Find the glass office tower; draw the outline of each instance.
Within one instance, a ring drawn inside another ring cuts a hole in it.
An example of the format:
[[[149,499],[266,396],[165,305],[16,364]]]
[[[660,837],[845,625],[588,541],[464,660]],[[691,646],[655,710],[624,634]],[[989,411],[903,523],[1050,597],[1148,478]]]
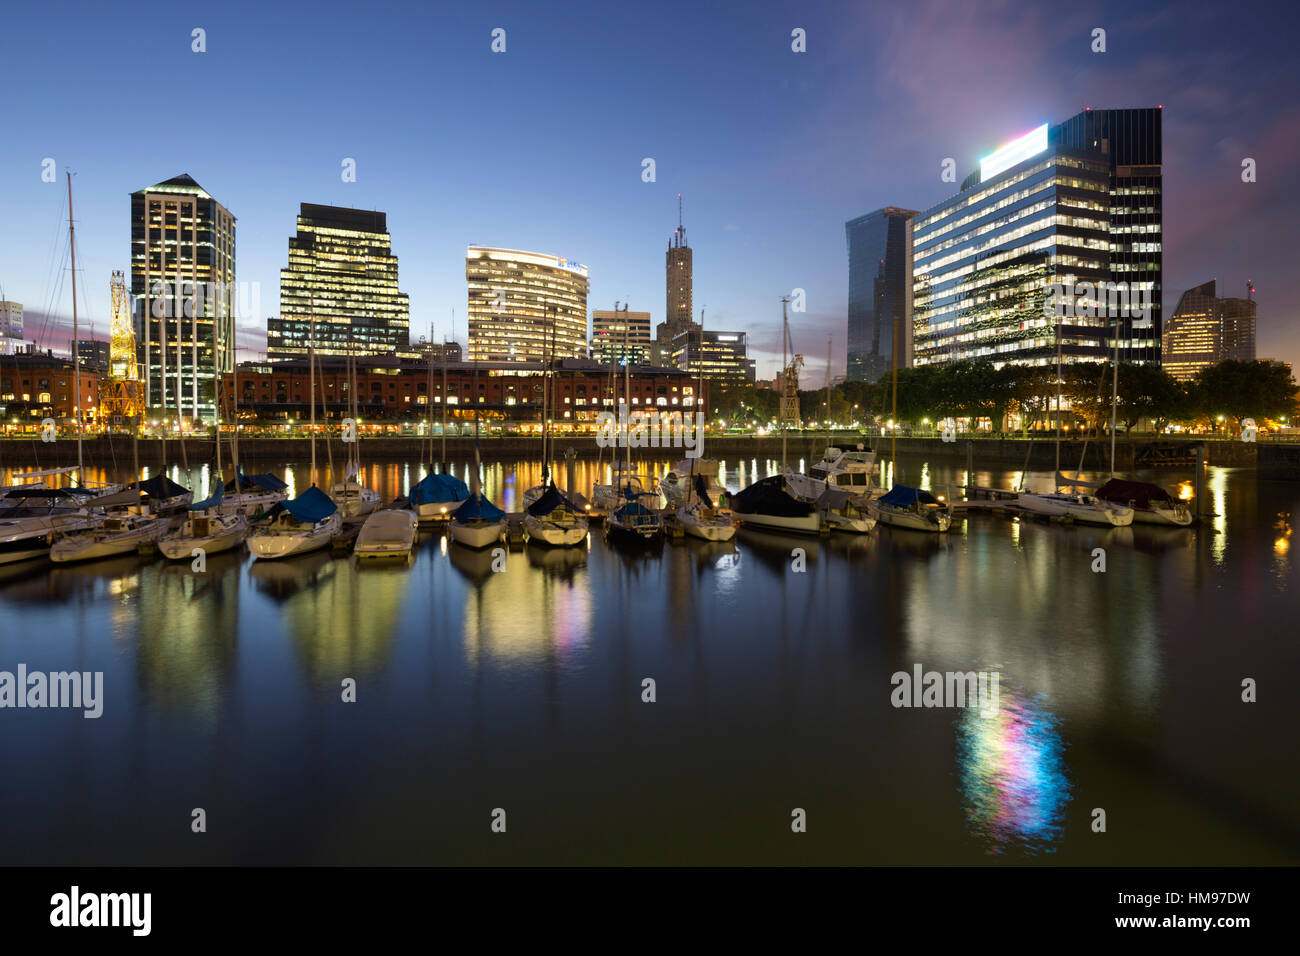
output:
[[[586,266],[561,257],[517,250],[472,246],[467,249],[468,323],[470,360],[493,362],[533,362],[570,357],[585,358],[587,349],[587,311],[588,271]]]
[[[912,365],[912,221],[916,211],[887,207],[847,222],[845,227],[849,266],[849,285],[847,319],[847,381],[875,382],[892,370],[895,361],[901,369]]]

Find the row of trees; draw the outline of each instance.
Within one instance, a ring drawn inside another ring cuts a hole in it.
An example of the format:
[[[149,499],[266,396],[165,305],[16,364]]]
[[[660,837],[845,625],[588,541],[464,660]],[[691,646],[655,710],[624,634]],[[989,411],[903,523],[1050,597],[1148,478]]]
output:
[[[1212,426],[1222,421],[1238,431],[1244,418],[1289,422],[1296,413],[1299,389],[1286,365],[1265,361],[1227,361],[1203,370],[1192,383],[1181,383],[1156,366],[1122,364],[1119,369],[1116,419],[1126,432],[1144,423],[1157,432],[1172,424]],[[897,418],[915,427],[950,417],[956,419],[990,419],[996,432],[1009,415],[1018,415],[1022,431],[1054,428],[1058,384],[1056,367],[993,366],[990,362],[963,362],[898,370]],[[893,382],[889,375],[877,383],[845,383],[832,387],[828,410],[825,390],[800,392],[801,409],[805,424],[864,422],[884,423],[893,416]],[[1060,389],[1066,408],[1062,421],[1071,427],[1100,431],[1110,427],[1113,366],[1095,363],[1077,363],[1064,366]],[[770,423],[778,416],[779,398],[777,392],[748,385],[714,389],[714,416],[739,423]]]

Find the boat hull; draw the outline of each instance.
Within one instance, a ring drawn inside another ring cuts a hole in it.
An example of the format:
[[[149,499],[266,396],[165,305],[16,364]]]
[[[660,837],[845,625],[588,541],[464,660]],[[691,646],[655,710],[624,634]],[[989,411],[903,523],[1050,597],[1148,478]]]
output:
[[[587,522],[583,519],[577,519],[572,524],[552,522],[526,514],[522,522],[525,539],[556,547],[570,547],[579,545],[585,541],[589,530]]]
[[[49,551],[50,560],[55,563],[74,563],[135,554],[140,546],[156,541],[163,531],[162,521],[158,521],[152,526],[103,538],[87,538],[80,535],[75,535],[60,539],[53,544]]]
[[[905,509],[896,509],[882,504],[877,500],[873,500],[869,506],[871,514],[878,522],[892,527],[929,533],[945,533],[949,530],[951,518],[946,514],[940,512],[932,516]]]
[[[218,533],[201,536],[168,536],[159,540],[158,547],[163,556],[169,560],[186,560],[194,557],[193,550],[200,549],[207,555],[216,554],[235,549],[242,545],[248,534],[248,523],[241,516],[232,526]]]
[[[705,518],[696,513],[694,509],[683,507],[676,511],[677,521],[687,535],[706,541],[727,541],[733,539],[737,530],[733,518]]]
[[[418,528],[418,524],[415,514],[409,511],[376,512],[363,526],[354,545],[353,552],[359,560],[366,561],[407,558],[414,547]]]
[[[453,521],[449,523],[448,532],[453,541],[474,549],[483,549],[504,539],[506,528],[506,521],[465,523]]]
[[[248,536],[247,543],[250,552],[257,560],[277,560],[310,553],[329,547],[334,536],[341,529],[341,519],[336,513],[312,528],[295,531],[281,530],[259,532]]]
[[[806,516],[785,516],[736,512],[735,517],[743,525],[772,530],[797,533],[817,534],[820,530],[820,517],[814,512]]]

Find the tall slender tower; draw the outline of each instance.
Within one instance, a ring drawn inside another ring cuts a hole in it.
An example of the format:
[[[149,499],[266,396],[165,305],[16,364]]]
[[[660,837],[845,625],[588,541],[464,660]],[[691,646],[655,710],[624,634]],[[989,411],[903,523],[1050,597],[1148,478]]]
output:
[[[693,257],[692,250],[687,243],[682,217],[682,196],[678,193],[679,207],[679,224],[669,241],[666,257],[666,304],[665,321],[656,326],[656,363],[665,365],[672,352],[672,343],[676,336],[695,327],[693,319]]]

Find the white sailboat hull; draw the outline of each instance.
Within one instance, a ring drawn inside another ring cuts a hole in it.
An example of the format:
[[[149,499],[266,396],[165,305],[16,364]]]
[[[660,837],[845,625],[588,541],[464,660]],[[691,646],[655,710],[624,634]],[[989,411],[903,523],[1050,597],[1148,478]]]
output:
[[[258,560],[276,560],[313,552],[328,547],[341,527],[341,517],[336,512],[313,526],[300,526],[296,529],[282,527],[259,531],[248,536],[247,542],[250,553]]]
[[[50,549],[50,559],[55,563],[69,563],[93,560],[135,553],[140,546],[158,540],[166,527],[161,519],[153,518],[132,529],[114,533],[103,534],[98,530],[75,534],[56,540]]]
[[[187,528],[183,527],[180,533],[162,538],[158,544],[160,552],[169,560],[188,560],[195,556],[193,552],[198,549],[209,555],[236,549],[243,543],[248,534],[248,524],[243,515],[232,517],[226,516],[229,524],[219,531],[199,536],[187,533]]]
[[[712,516],[701,514],[698,508],[681,507],[676,510],[676,519],[687,535],[707,541],[726,541],[734,538],[736,531],[735,521],[729,514],[724,516],[716,513]]]
[[[1119,527],[1131,525],[1134,519],[1134,510],[1129,507],[1105,503],[1093,497],[1082,495],[1074,496],[1058,494],[1039,495],[1035,494],[1020,494],[1017,500],[1018,505],[1029,512],[1049,517],[1066,518],[1081,523]]]
[[[950,516],[941,512],[936,512],[932,515],[919,513],[910,509],[900,508],[882,503],[877,499],[871,501],[868,506],[870,513],[878,522],[893,527],[932,533],[946,533],[950,526]]]
[[[757,513],[746,513],[736,512],[735,516],[743,525],[789,532],[817,534],[820,529],[820,518],[815,511],[807,516],[782,516]]]
[[[846,515],[832,511],[825,511],[820,514],[823,521],[832,531],[851,533],[868,533],[873,529],[878,521],[869,515]]]
[[[545,517],[540,518],[525,514],[523,521],[523,528],[526,539],[533,540],[552,546],[565,547],[577,546],[585,541],[589,528],[586,518],[577,517],[572,523],[548,521]]]
[[[459,523],[453,520],[449,523],[448,532],[453,541],[474,549],[481,549],[489,546],[504,539],[507,523],[503,520],[492,522]]]

